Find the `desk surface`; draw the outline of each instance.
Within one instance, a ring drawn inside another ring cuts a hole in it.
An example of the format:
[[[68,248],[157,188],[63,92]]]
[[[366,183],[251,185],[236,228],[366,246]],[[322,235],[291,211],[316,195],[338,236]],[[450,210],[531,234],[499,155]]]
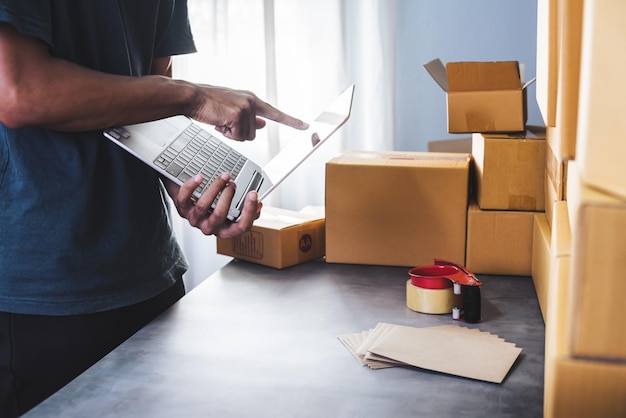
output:
[[[410,311],[405,304],[406,268],[328,264],[321,260],[279,270],[234,260],[190,292],[172,308],[140,331],[72,382],[30,412],[27,417],[253,417],[516,417],[542,417],[543,403],[544,326],[531,277],[482,276],[482,323],[462,325],[496,334],[524,349],[503,384],[489,383],[407,367],[376,370],[361,366],[341,343],[336,336],[367,330],[382,322],[421,327],[457,323],[448,315],[427,315]]]

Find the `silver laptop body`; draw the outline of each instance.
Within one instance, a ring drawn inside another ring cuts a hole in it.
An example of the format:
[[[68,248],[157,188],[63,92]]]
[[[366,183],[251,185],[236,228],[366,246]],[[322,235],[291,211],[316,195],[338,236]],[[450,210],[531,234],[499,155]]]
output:
[[[271,160],[263,168],[231,147],[226,141],[212,135],[190,119],[184,116],[175,116],[155,121],[107,129],[103,132],[104,136],[179,185],[196,174],[202,174],[204,181],[194,192],[196,199],[222,172],[229,172],[237,185],[228,215],[228,220],[235,221],[241,213],[245,197],[250,190],[257,190],[261,201],[349,119],[353,100],[354,84],[342,93],[321,113],[314,120],[306,131],[294,131],[296,137]],[[215,208],[219,194],[211,206]]]

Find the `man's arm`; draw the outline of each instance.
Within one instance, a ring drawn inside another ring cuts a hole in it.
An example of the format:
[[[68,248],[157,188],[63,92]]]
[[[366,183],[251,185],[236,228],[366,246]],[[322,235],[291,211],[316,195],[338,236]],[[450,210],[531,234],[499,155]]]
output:
[[[308,127],[305,123],[276,109],[249,92],[191,83],[160,75],[133,77],[107,74],[89,69],[49,55],[48,45],[33,37],[22,34],[8,24],[0,24],[0,121],[10,127],[36,126],[65,131],[83,131],[146,121],[182,114],[212,125],[228,137],[238,140],[255,139],[256,129],[264,127],[263,117],[300,129]]]
[[[306,128],[306,124],[281,112],[247,92],[177,81],[165,76],[170,70],[170,62],[166,59],[156,59],[152,75],[140,77],[113,75],[92,70],[49,55],[48,45],[36,38],[22,34],[9,25],[0,23],[0,121],[8,127],[38,126],[61,131],[85,131],[152,120],[179,114],[183,114],[214,126],[228,137],[239,140],[254,139],[257,129],[266,123],[256,116],[266,117],[297,128]],[[236,187],[226,173],[219,181],[214,181],[197,201],[192,200],[192,192],[202,179],[196,175],[179,188],[171,183],[165,184],[180,214],[205,234],[213,234],[226,238],[238,235],[249,229],[262,210],[256,193],[249,193],[237,223],[226,222],[226,215]],[[210,204],[220,191],[222,191],[217,207],[209,214]]]
[[[0,92],[0,120],[9,127],[37,126],[66,131],[84,131],[169,116],[178,113],[189,114],[194,98],[194,87],[160,76],[139,77],[135,78],[108,74],[91,70],[51,56],[45,43],[33,37],[23,35],[9,25],[0,23]]]

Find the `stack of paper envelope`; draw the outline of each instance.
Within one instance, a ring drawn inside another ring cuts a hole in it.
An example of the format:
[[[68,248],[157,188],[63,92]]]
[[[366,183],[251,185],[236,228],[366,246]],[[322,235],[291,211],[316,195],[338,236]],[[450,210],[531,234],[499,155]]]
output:
[[[361,364],[375,369],[398,366],[411,366],[474,379],[497,383],[502,382],[515,362],[522,349],[496,335],[475,329],[454,325],[420,328],[383,323],[379,323],[375,328],[360,333],[340,335],[339,339]]]

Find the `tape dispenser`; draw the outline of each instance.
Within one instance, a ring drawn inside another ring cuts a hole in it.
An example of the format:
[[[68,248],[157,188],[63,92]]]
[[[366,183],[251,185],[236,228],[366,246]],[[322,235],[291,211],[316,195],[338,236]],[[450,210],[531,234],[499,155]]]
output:
[[[482,283],[476,276],[464,267],[449,261],[434,259],[434,265],[413,267],[409,272],[410,279],[406,282],[406,306],[413,311],[430,314],[439,314],[452,313],[453,320],[461,320],[470,323],[476,323],[481,321],[481,295],[480,290]]]

